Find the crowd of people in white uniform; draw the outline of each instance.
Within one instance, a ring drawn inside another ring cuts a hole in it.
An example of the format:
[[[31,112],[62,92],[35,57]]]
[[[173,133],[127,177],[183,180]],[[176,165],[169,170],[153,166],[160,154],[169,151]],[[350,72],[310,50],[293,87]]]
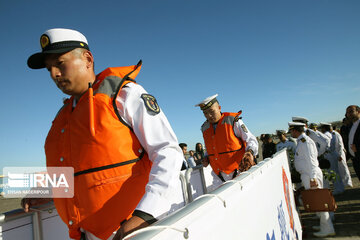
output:
[[[279,139],[278,143],[274,143],[266,140],[273,137],[264,135],[261,139],[263,142],[263,149],[267,153],[263,156],[280,151],[286,147],[289,158],[289,163],[292,174],[292,180],[298,183],[293,185],[298,188],[303,187],[306,189],[317,188],[325,188],[332,189],[333,195],[341,194],[345,191],[345,187],[352,187],[353,185],[349,169],[347,165],[346,152],[342,137],[339,132],[335,131],[330,123],[323,122],[319,124],[312,123],[308,125],[309,120],[303,117],[293,117],[291,122],[289,122],[289,132],[284,130],[277,130],[276,134]],[[313,226],[313,229],[319,231],[313,233],[317,237],[323,237],[336,235],[332,222],[334,216],[334,212],[321,212],[316,214],[320,219],[320,226]],[[194,165],[192,154],[186,159],[193,163],[188,166],[190,167],[196,166]],[[186,149],[181,146],[184,151],[184,157],[186,154]]]
[[[333,194],[336,195],[344,192],[346,186],[352,187],[352,180],[346,160],[346,152],[342,137],[339,132],[335,131],[330,123],[325,123],[323,122],[318,125],[313,123],[308,126],[308,119],[301,117],[292,117],[293,122],[299,122],[304,124],[305,133],[315,143],[319,162],[322,169],[327,169],[336,173],[336,178],[333,184],[334,189]],[[296,150],[297,141],[291,137],[289,138],[286,137],[286,132],[282,130],[276,130],[280,141],[276,145],[276,150],[279,151],[286,147],[291,155],[295,154]],[[328,181],[325,181],[325,187],[329,188],[330,186]],[[321,162],[328,162],[323,164],[323,168]]]
[[[333,188],[333,195],[341,194],[345,191],[345,187],[352,187],[353,185],[349,169],[346,160],[346,152],[341,134],[333,129],[331,124],[322,122],[318,125],[313,123],[308,126],[308,119],[301,117],[293,117],[291,122],[288,123],[291,137],[288,138],[285,131],[281,130],[277,130],[277,135],[280,141],[276,145],[276,152],[286,148],[289,154],[289,163],[293,176],[299,175],[298,183],[296,186],[307,189],[316,188]],[[320,226],[313,226],[313,229],[318,231],[313,234],[317,237],[324,237],[336,235],[332,222],[335,216],[333,212],[320,212],[316,214],[320,219]],[[333,174],[335,178],[330,178]]]

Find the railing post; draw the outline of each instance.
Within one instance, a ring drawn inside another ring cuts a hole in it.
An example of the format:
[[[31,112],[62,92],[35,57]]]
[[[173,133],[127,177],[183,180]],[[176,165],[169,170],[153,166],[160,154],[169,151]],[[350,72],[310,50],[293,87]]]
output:
[[[187,190],[188,197],[188,201],[189,203],[193,201],[192,191],[191,186],[190,179],[192,171],[193,173],[193,168],[188,168],[185,173],[185,178]]]
[[[41,219],[41,215],[40,211],[35,211],[32,215],[32,219],[33,235],[33,239],[36,240],[43,240],[42,224]]]
[[[202,185],[204,194],[205,194],[209,193],[207,191],[206,181],[205,179],[203,166],[202,165],[200,169],[199,167],[199,169],[201,180]]]
[[[181,183],[183,196],[185,205],[187,205],[189,203],[188,194],[187,186],[185,177],[181,171],[179,177]]]

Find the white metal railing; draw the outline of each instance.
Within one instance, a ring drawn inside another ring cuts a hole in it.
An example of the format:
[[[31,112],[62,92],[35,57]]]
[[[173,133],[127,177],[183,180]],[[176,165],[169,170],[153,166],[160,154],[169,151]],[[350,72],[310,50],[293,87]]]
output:
[[[57,213],[53,203],[48,203],[35,208],[31,208],[29,212],[25,213],[22,209],[18,209],[4,213],[0,214],[0,222],[1,228],[0,235],[0,239],[17,239],[14,237],[20,236],[24,239],[33,239],[38,240],[49,239],[44,237],[44,229],[43,225],[46,224],[46,228],[48,227],[50,218],[53,218],[57,223],[53,224],[59,226],[59,224],[64,226],[60,229],[64,229],[65,224],[62,223]]]
[[[193,239],[199,239],[198,235],[205,223],[208,228],[215,228],[215,226],[209,226],[207,222],[215,218],[219,217],[218,224],[222,227],[216,226],[216,230],[227,232],[229,227],[233,227],[238,231],[237,227],[232,225],[233,223],[221,220],[223,215],[230,216],[234,222],[241,225],[247,223],[240,223],[243,219],[236,216],[232,216],[234,211],[245,219],[243,212],[250,210],[242,208],[242,204],[245,204],[249,195],[252,196],[251,200],[248,204],[254,203],[258,199],[254,197],[253,186],[254,183],[267,185],[263,191],[271,189],[269,181],[261,180],[265,174],[271,173],[280,168],[279,162],[281,162],[281,166],[287,168],[287,158],[281,152],[276,154],[271,158],[266,159],[234,179],[224,183],[218,188],[213,191],[208,189],[214,189],[211,185],[211,167],[205,168],[198,166],[182,171],[179,178],[182,189],[182,196],[179,196],[182,208],[172,213],[167,217],[148,227],[134,232],[126,237],[125,239]],[[18,209],[10,212],[4,213],[0,215],[0,239],[12,240],[19,239],[52,240],[59,239],[69,239],[66,226],[60,219],[53,204],[47,204],[34,209],[28,213],[24,213],[22,209]],[[219,239],[219,232],[208,236],[209,239]],[[277,217],[272,221],[261,219],[262,223],[271,224],[277,221]],[[296,234],[301,233],[301,228],[297,225]],[[269,210],[263,208],[262,203],[258,206],[265,212]],[[283,186],[277,186],[278,190],[283,188]],[[49,222],[50,217],[54,220]],[[255,208],[254,211],[261,211]],[[280,207],[275,205],[275,209]],[[299,217],[296,213],[294,217]],[[297,224],[299,219],[295,219]],[[163,234],[168,234],[162,238]],[[24,230],[19,231],[20,227]]]
[[[265,160],[234,179],[223,184],[210,194],[206,194],[197,198],[185,207],[145,229],[138,230],[127,236],[124,240],[140,240],[195,239],[282,239],[286,238],[293,239],[302,239],[302,232],[301,225],[298,214],[296,210],[293,194],[287,195],[286,191],[292,190],[290,172],[288,167],[287,156],[285,152],[281,152]]]

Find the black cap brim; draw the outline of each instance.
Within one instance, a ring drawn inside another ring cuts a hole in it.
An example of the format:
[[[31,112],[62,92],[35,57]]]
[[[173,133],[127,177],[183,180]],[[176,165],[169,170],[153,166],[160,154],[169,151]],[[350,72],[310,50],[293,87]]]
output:
[[[36,53],[32,55],[28,58],[27,63],[28,67],[32,68],[33,69],[38,69],[45,68],[45,57],[47,54],[62,53],[66,53],[78,47],[67,47],[69,48],[54,49],[37,53]]]

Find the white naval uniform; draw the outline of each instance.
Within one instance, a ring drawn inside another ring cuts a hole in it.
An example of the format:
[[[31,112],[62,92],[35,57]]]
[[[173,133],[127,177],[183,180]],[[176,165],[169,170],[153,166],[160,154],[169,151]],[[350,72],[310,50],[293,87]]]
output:
[[[346,163],[346,156],[344,151],[344,147],[341,136],[340,134],[337,135],[334,130],[331,133],[328,131],[324,134],[327,136],[332,139],[331,140],[330,151],[329,158],[331,165],[330,169],[334,171],[337,175],[339,177],[335,180],[334,185],[334,194],[341,193],[345,190],[345,186],[344,185],[352,186],[352,182],[350,173]],[[342,157],[343,161],[338,161],[339,157]]]
[[[142,94],[147,93],[142,86],[133,83],[129,83],[122,88],[116,100],[116,104],[120,115],[125,122],[132,128],[135,134],[146,151],[149,157],[152,162],[152,166],[149,177],[149,181],[146,186],[146,190],[144,195],[135,210],[140,210],[149,214],[158,219],[165,216],[173,206],[171,201],[173,196],[178,196],[179,193],[173,194],[178,191],[182,191],[182,189],[177,187],[181,167],[183,160],[183,154],[178,144],[178,140],[169,123],[166,117],[162,111],[157,114],[150,112],[145,106],[144,101],[141,97]],[[89,240],[99,240],[92,234],[86,231],[86,235]],[[111,239],[116,235],[114,234],[108,238]]]
[[[330,138],[324,134],[319,131],[315,131],[311,129],[307,128],[305,130],[310,138],[315,142],[317,148],[318,154],[318,156],[320,156],[324,154],[330,148],[330,144],[331,138]]]
[[[246,147],[245,151],[249,150],[250,148],[253,152],[254,156],[258,155],[258,142],[256,138],[245,125],[241,119],[240,119],[234,123],[234,132],[236,137],[241,138],[245,143],[246,141]],[[245,132],[243,128],[247,129],[247,132]]]
[[[289,151],[293,151],[291,152],[295,153],[296,147],[296,143],[291,141],[286,138],[284,142],[281,141],[276,144],[276,150],[277,152],[285,148]]]
[[[335,147],[335,151],[336,157],[338,160],[341,156],[341,161],[338,161],[338,167],[340,176],[343,183],[346,186],[352,187],[353,186],[352,183],[351,175],[346,161],[346,155],[343,140],[340,134],[336,131],[332,131],[333,139],[334,137]]]
[[[234,125],[233,129],[236,137],[241,138],[245,143],[246,141],[246,146],[245,151],[249,150],[250,148],[253,152],[254,158],[258,153],[258,142],[256,138],[249,130],[245,125],[241,119],[238,119],[234,124]],[[228,174],[221,172],[220,173],[223,177],[225,181],[231,180],[233,177],[233,172],[229,174]],[[214,181],[213,184],[220,185],[224,182],[221,181]],[[219,179],[217,175],[213,172],[214,178],[215,178]],[[244,130],[245,128],[247,131],[246,133]]]
[[[292,141],[291,141],[286,138],[284,142],[281,141],[276,144],[276,150],[277,152],[285,148],[287,149],[288,160],[289,168],[291,169],[292,164],[291,166],[292,159],[289,157],[291,156],[290,153],[295,154],[296,148],[296,143]]]
[[[318,155],[316,146],[314,141],[304,133],[297,138],[297,144],[295,156],[295,168],[301,175],[302,184],[304,185],[305,189],[310,189],[310,180],[315,179],[318,184],[318,188],[323,188],[323,175],[321,170],[318,165],[319,165],[317,158]],[[330,217],[329,212],[321,212],[317,214],[320,216],[320,231],[327,232],[334,232],[333,224]]]

